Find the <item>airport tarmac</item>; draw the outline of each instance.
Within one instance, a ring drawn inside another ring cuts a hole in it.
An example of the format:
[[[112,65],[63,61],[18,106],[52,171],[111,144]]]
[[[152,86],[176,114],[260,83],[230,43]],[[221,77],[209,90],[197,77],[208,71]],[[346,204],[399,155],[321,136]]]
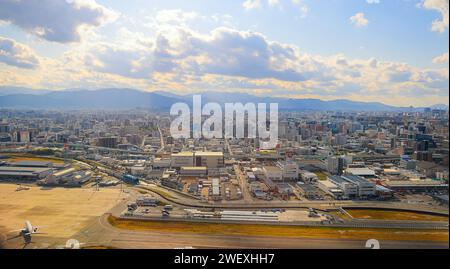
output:
[[[2,183],[0,186],[0,233],[5,234],[9,237],[9,232],[20,229],[24,227],[24,223],[27,219],[35,226],[43,226],[40,232],[47,233],[52,237],[61,238],[59,237],[67,238],[81,230],[84,227],[94,218],[102,215],[129,195],[121,192],[119,188],[102,188],[98,191],[92,188],[42,188],[38,186],[29,186],[28,190],[17,191],[17,185],[13,184]]]

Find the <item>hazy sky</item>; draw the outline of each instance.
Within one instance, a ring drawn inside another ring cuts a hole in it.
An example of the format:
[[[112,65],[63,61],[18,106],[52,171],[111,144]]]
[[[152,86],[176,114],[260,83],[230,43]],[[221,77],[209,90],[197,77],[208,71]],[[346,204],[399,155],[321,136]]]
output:
[[[380,101],[388,104],[422,106],[448,102],[449,88],[448,32],[449,0],[188,0],[126,0],[0,0],[0,85],[53,89],[78,88],[128,87],[151,91],[160,90],[182,93],[205,91],[236,91],[264,95],[300,98],[345,99],[364,101]]]

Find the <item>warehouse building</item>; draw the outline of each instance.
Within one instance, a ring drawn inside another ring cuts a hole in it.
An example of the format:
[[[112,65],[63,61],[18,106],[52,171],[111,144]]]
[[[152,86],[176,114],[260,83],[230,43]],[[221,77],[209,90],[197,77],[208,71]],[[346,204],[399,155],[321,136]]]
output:
[[[363,167],[365,168],[355,167],[357,168],[347,168],[345,172],[348,174],[356,176],[368,178],[372,178],[376,177],[376,174],[374,170],[367,168]]]
[[[50,168],[32,167],[26,167],[6,166],[0,166],[0,180],[17,180],[36,181],[46,177],[52,173],[54,171]]]
[[[209,169],[215,169],[219,168],[224,167],[224,157],[223,152],[208,152],[198,151],[196,152],[185,152],[175,153],[171,155],[171,165],[173,168],[190,167],[196,166],[199,167],[206,167]]]
[[[328,177],[328,181],[329,180],[343,191],[343,197],[346,198],[357,197],[364,198],[374,196],[376,195],[376,185],[361,177],[352,175],[344,175],[342,176],[332,176]]]
[[[312,185],[310,184],[306,184],[301,182],[297,182],[297,185],[300,192],[302,196],[306,197],[308,199],[314,199],[314,198],[319,196],[320,195],[318,189]]]
[[[192,152],[181,152],[179,153],[175,153],[171,155],[171,165],[173,168],[190,167],[194,166],[194,153]]]
[[[367,180],[364,178],[359,176],[351,175],[343,175],[342,178],[356,185],[358,190],[358,196],[361,197],[366,197],[375,196],[376,192],[376,184]]]
[[[283,162],[280,161],[276,163],[276,166],[281,169],[283,179],[288,180],[297,180],[299,175],[299,168],[297,163],[292,161],[289,161]]]
[[[180,172],[180,176],[197,177],[203,177],[207,176],[207,168],[205,167],[181,167]]]
[[[393,190],[398,191],[414,191],[435,190],[444,190],[448,189],[449,185],[442,182],[443,181],[429,180],[398,180],[394,181],[387,181],[386,183],[387,187]]]
[[[213,168],[219,168],[224,166],[224,157],[223,152],[195,152],[195,166],[204,166],[208,168],[208,169]]]
[[[264,174],[267,180],[276,181],[282,181],[283,177],[283,175],[282,171],[279,167],[275,166],[264,166],[263,169]]]
[[[336,199],[340,199],[344,196],[344,192],[335,184],[333,183],[329,180],[321,180],[323,181],[318,181],[317,187],[320,189],[331,196]]]
[[[331,182],[335,185],[340,189],[342,190],[343,194],[343,198],[345,198],[356,197],[358,193],[358,189],[356,185],[347,181],[340,176],[329,176],[328,179]]]

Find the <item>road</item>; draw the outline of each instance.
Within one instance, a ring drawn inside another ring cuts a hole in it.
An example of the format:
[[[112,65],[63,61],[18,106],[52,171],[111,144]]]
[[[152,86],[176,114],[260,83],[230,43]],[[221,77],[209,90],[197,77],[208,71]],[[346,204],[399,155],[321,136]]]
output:
[[[158,125],[158,129],[160,136],[161,144],[161,148],[156,152],[158,153],[164,150],[165,147],[164,136],[163,136],[161,128]]]
[[[235,166],[234,164],[234,170],[239,184],[243,195],[243,199],[245,203],[252,203],[253,201],[253,199],[250,193],[248,186],[247,180],[243,173],[241,169],[241,166],[236,164]]]
[[[410,204],[400,202],[378,201],[354,201],[350,200],[336,201],[298,201],[294,200],[286,201],[279,201],[275,200],[269,201],[255,201],[249,198],[245,199],[245,189],[246,189],[249,196],[248,188],[243,189],[244,201],[230,201],[212,202],[206,203],[175,192],[168,188],[160,186],[157,187],[170,195],[170,197],[151,192],[156,196],[174,204],[187,207],[208,208],[215,208],[219,209],[223,208],[234,209],[254,209],[277,208],[315,208],[319,210],[335,210],[341,207],[364,208],[370,208],[406,210],[410,210],[434,213],[444,214],[448,215],[448,208],[437,208],[426,205]],[[238,176],[239,172],[236,173]]]

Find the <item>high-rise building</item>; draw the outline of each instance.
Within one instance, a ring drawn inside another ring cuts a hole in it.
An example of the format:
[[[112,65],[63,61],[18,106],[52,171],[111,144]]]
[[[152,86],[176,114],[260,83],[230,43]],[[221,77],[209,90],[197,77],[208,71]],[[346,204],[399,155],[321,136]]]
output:
[[[118,137],[102,137],[98,139],[98,141],[97,145],[100,147],[113,148],[117,148],[118,142]]]
[[[345,162],[344,158],[336,156],[329,156],[327,160],[327,164],[328,172],[335,175],[342,175],[344,170]]]

